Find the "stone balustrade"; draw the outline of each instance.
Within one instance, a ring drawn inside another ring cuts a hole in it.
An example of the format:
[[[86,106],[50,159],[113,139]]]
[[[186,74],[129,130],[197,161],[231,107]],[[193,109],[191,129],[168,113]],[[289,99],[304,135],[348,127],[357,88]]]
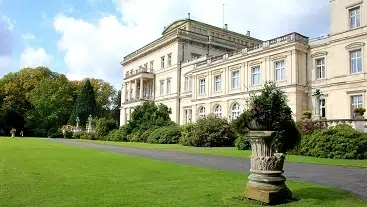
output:
[[[138,96],[134,97],[136,98],[133,97],[125,99],[125,103],[132,103],[141,101],[150,100],[154,100],[154,97],[152,96],[144,96],[141,98]]]
[[[139,69],[127,71],[125,74],[125,79],[142,73],[148,73],[153,74],[154,72],[154,70],[152,69],[140,67]]]
[[[314,122],[318,122],[323,126],[328,128],[329,127],[334,127],[337,125],[342,124],[346,124],[359,131],[367,133],[367,119],[332,119],[328,120],[317,120]]]

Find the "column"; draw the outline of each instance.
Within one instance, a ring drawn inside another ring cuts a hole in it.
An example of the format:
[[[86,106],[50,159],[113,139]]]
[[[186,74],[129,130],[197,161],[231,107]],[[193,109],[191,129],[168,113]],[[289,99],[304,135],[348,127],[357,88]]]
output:
[[[139,95],[140,99],[143,99],[143,77],[141,77],[140,80],[140,94]]]
[[[133,99],[136,99],[137,95],[137,79],[135,79],[134,88],[133,92],[134,90],[133,95]]]
[[[124,102],[128,99],[127,88],[127,82],[125,82],[124,90],[125,88],[124,93],[125,94],[121,94],[121,97],[124,97],[122,101],[123,102]],[[122,93],[123,93],[122,89],[121,92]]]
[[[128,83],[129,87],[128,94],[128,99],[131,100],[132,98],[131,89],[132,85],[132,81],[129,81],[129,85]]]
[[[155,100],[155,92],[156,94],[155,87],[156,82],[154,77],[152,85],[153,89],[153,95],[152,93],[153,98],[152,96],[153,100]]]

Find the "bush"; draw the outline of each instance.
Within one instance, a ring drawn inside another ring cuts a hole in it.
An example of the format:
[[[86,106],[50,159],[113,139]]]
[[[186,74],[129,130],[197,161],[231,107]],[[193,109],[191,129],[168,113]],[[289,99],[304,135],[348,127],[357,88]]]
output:
[[[151,132],[147,140],[148,143],[169,144],[177,144],[181,136],[181,129],[178,125],[174,124],[174,125],[162,127],[158,128]]]
[[[81,139],[81,137],[87,132],[81,131],[77,131],[79,132],[74,132],[73,135],[73,139]]]
[[[64,137],[61,130],[55,129],[50,129],[48,132],[48,137],[51,138],[62,138]]]
[[[109,120],[105,118],[101,118],[97,120],[96,124],[96,128],[95,130],[97,138],[101,140],[106,140],[106,137],[110,132],[111,131],[118,128],[118,127],[115,121],[110,119],[111,120]]]
[[[182,144],[191,146],[200,147],[218,147],[233,146],[235,138],[235,134],[226,119],[222,118],[215,117],[214,115],[210,115],[202,119],[199,119],[194,125],[193,123],[192,131],[190,132],[184,130],[184,138],[181,139]],[[190,136],[186,136],[189,134]]]
[[[144,131],[139,131],[141,130],[137,131],[131,134],[129,134],[128,139],[131,142],[146,142],[146,139],[143,139],[146,137],[142,137],[142,133],[143,135]]]
[[[367,134],[358,132],[351,127],[345,124],[341,124],[327,129],[321,130],[317,130],[313,133],[309,135],[304,136],[301,143],[301,147],[300,151],[301,155],[318,157],[325,158],[348,159],[367,159]]]
[[[251,146],[249,140],[244,136],[238,135],[235,141],[235,147],[239,150],[247,150],[251,149]]]
[[[115,129],[110,132],[105,138],[107,141],[121,141],[125,142],[128,141],[127,137],[127,133],[125,128],[123,127],[118,128],[120,129]]]
[[[96,140],[97,140],[97,138],[96,133],[90,132],[91,133],[86,132],[84,133],[80,136],[80,139]]]
[[[299,144],[301,137],[299,130],[292,118],[292,113],[291,109],[287,104],[287,97],[283,90],[278,88],[274,82],[267,81],[261,91],[260,95],[251,96],[249,109],[240,115],[238,119],[234,121],[233,126],[237,133],[245,137],[249,129],[254,130],[268,130],[277,132],[271,143],[271,148],[276,152],[285,153],[295,148]]]
[[[64,138],[68,139],[72,139],[73,137],[73,132],[69,130],[65,130],[63,136]]]
[[[182,126],[182,131],[181,136],[179,142],[180,143],[185,146],[191,146],[195,145],[190,141],[192,141],[193,131],[195,124],[191,123],[187,124]]]

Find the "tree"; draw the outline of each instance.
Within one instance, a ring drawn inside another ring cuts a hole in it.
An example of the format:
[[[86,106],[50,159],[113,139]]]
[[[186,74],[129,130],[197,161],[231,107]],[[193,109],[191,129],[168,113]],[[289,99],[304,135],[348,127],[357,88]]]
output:
[[[95,95],[94,90],[89,80],[86,80],[80,95],[79,95],[74,104],[73,110],[69,120],[69,123],[75,125],[76,121],[76,119],[78,116],[82,124],[86,123],[89,115],[96,116],[97,112],[97,108]]]
[[[117,93],[113,86],[110,84],[100,79],[96,79],[90,78],[92,79],[88,79],[93,87],[96,99],[97,113],[96,115],[100,117],[105,117],[112,118],[111,110],[114,104],[114,102],[113,98],[116,97]],[[75,101],[77,98],[81,93],[83,85],[84,82],[85,84],[86,79],[82,81],[72,81],[72,86],[74,91],[73,95]]]
[[[71,84],[68,80],[65,75],[57,74],[51,77],[43,79],[40,83],[38,87],[31,91],[29,95],[30,102],[34,108],[27,112],[27,124],[28,128],[32,128],[34,135],[39,136],[46,136],[49,132],[52,133],[56,132],[63,124],[65,124],[70,116],[70,111],[72,107],[72,91]]]

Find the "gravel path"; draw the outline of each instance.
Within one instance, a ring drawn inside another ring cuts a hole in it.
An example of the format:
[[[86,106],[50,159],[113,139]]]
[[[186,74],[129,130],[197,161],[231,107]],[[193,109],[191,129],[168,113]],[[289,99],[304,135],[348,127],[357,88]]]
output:
[[[69,144],[82,147],[96,148],[102,150],[135,156],[151,158],[166,161],[197,166],[229,170],[239,172],[249,172],[250,168],[250,164],[249,159],[236,158],[210,155],[192,154],[185,153],[174,151],[143,149],[128,147],[116,146],[100,144],[82,142],[70,140],[58,139],[51,139],[57,142],[65,144]],[[367,168],[351,168],[335,166],[294,163],[285,163],[284,169],[286,178],[292,180],[311,182],[335,187],[354,194],[362,198],[367,199]]]

